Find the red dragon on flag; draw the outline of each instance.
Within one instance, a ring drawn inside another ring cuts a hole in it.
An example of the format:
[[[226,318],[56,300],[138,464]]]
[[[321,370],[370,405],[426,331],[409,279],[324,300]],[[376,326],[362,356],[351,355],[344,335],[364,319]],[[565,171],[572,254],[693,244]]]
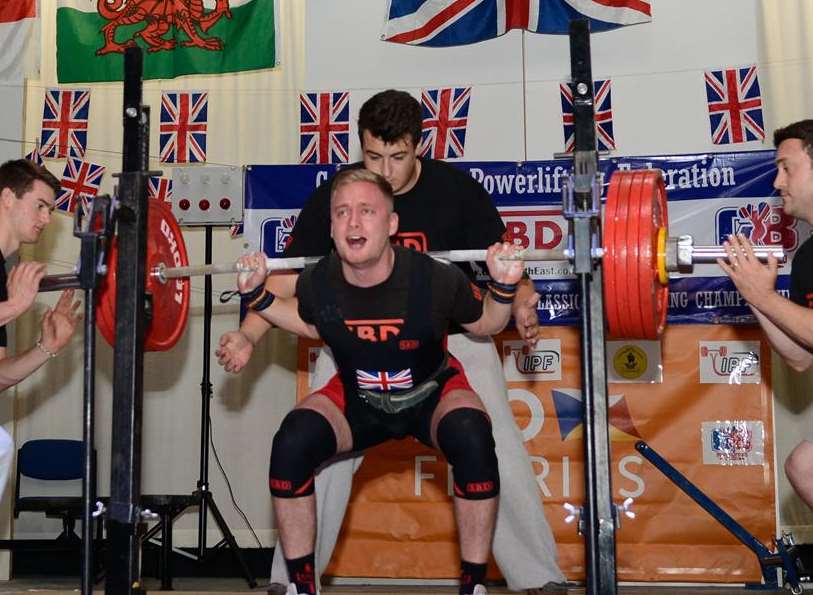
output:
[[[104,0],[97,0],[97,9],[100,16],[109,21],[101,30],[104,35],[104,46],[97,50],[96,54],[123,53],[126,48],[136,45],[134,37],[139,36],[149,47],[149,51],[173,50],[177,44],[174,38],[167,39],[163,36],[175,28],[183,31],[190,38],[180,44],[185,47],[197,47],[209,50],[218,51],[223,49],[223,41],[216,37],[204,37],[198,30],[205,33],[224,16],[228,19],[232,18],[228,0],[217,0],[214,10],[204,13],[204,0],[115,0],[111,2]],[[123,42],[116,42],[115,35],[118,28],[131,26],[146,22],[146,27],[132,34],[130,38]]]

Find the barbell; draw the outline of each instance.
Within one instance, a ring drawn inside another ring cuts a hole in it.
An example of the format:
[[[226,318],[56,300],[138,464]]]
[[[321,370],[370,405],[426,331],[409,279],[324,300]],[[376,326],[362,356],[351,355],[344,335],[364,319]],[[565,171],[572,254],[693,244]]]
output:
[[[603,220],[603,247],[594,250],[593,258],[603,261],[603,282],[608,336],[612,338],[645,339],[659,339],[666,324],[669,272],[689,272],[694,264],[711,263],[728,257],[722,246],[694,246],[691,236],[669,237],[665,186],[659,170],[615,171],[610,181]],[[187,322],[190,302],[190,276],[241,272],[238,263],[190,266],[181,230],[168,205],[159,201],[149,201],[146,290],[151,299],[151,320],[145,332],[145,351],[162,351],[171,349],[180,338]],[[97,320],[101,334],[112,346],[115,336],[116,302],[117,243],[114,237],[108,252],[107,271],[98,291]],[[567,249],[555,250],[525,250],[516,258],[528,261],[571,261],[574,255]],[[452,250],[441,252],[429,252],[430,256],[452,262],[485,261],[487,250]],[[267,270],[298,269],[318,261],[320,257],[267,258]],[[785,257],[782,246],[757,246],[754,254],[763,262],[771,255],[784,262]]]

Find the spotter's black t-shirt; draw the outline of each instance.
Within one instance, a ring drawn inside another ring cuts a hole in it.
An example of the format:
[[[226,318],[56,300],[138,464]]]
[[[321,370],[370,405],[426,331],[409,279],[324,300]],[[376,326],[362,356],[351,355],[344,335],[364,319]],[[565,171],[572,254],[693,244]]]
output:
[[[794,256],[791,267],[790,286],[790,299],[794,302],[804,307],[813,308],[813,237],[806,240],[798,250]]]
[[[399,217],[399,229],[394,239],[395,243],[421,252],[470,249],[484,249],[502,238],[505,227],[489,194],[468,173],[444,162],[421,158],[421,172],[415,186],[407,192],[395,196],[394,208]],[[333,244],[330,234],[330,179],[317,188],[308,199],[298,217],[292,232],[292,238],[285,252],[285,257],[304,256],[322,256],[331,252]],[[470,266],[459,263],[470,278],[474,278]],[[362,167],[363,163],[359,162],[348,167]]]

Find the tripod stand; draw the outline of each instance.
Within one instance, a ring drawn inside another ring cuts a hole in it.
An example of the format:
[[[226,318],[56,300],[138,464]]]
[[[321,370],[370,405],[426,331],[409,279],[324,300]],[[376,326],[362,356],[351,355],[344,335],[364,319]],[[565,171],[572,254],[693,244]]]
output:
[[[200,467],[197,489],[192,495],[197,498],[199,506],[198,531],[198,559],[203,560],[206,554],[207,511],[211,511],[217,525],[223,536],[222,540],[212,548],[217,549],[226,544],[232,551],[250,588],[256,587],[257,583],[245,560],[243,553],[215,503],[213,493],[209,490],[208,473],[209,460],[210,412],[210,402],[213,394],[210,376],[212,302],[212,283],[210,274],[204,277],[204,324],[203,367],[201,385]],[[205,229],[205,264],[212,264],[212,225],[206,224]]]

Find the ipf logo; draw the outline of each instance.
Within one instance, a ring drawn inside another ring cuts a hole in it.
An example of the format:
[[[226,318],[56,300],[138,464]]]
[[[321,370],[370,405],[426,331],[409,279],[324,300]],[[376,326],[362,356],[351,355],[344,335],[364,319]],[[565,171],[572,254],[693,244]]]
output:
[[[781,206],[771,205],[766,202],[761,202],[756,205],[752,203],[736,208],[726,208],[717,212],[716,223],[716,230],[718,242],[724,242],[730,234],[742,234],[756,245],[780,245],[787,251],[791,251],[798,246],[798,233],[796,229],[796,219],[786,214]]]
[[[711,342],[701,341],[700,346],[700,383],[714,383],[735,384],[750,383],[759,384],[761,380],[760,367],[759,342],[738,342],[734,341],[722,342]]]
[[[534,348],[530,348],[522,341],[505,341],[502,346],[503,360],[503,366],[506,380],[511,381],[540,380],[561,380],[561,351],[560,340],[540,340]]]
[[[291,239],[291,235],[296,219],[296,214],[290,214],[275,217],[271,217],[264,220],[261,227],[261,242],[262,250],[269,256],[281,255],[284,251]]]

